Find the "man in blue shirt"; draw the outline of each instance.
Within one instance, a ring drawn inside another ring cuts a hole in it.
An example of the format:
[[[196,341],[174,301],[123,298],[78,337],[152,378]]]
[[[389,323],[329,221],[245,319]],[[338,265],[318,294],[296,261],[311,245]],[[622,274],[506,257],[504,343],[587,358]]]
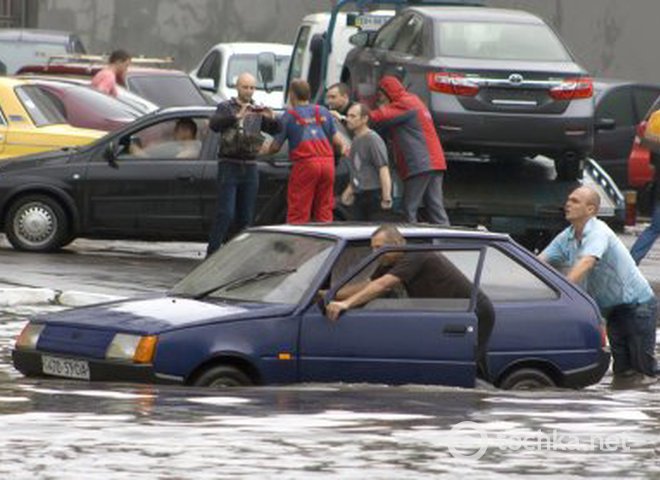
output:
[[[600,198],[597,192],[589,187],[582,186],[570,193],[565,205],[565,216],[571,225],[559,234],[540,255],[541,259],[556,267],[569,267],[567,278],[572,282],[580,285],[593,297],[607,322],[607,330],[613,358],[613,372],[618,378],[642,375],[643,384],[655,381],[656,371],[655,349],[657,301],[648,281],[643,277],[627,249],[612,230],[603,222],[596,218],[600,204]]]

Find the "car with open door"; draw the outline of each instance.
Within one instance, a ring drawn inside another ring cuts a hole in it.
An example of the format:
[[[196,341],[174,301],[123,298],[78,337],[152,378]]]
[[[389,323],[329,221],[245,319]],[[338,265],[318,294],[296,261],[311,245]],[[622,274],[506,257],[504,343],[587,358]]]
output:
[[[580,388],[599,382],[608,367],[609,359],[601,317],[593,299],[505,235],[465,229],[450,229],[419,225],[401,226],[407,244],[371,250],[370,238],[377,227],[373,225],[329,224],[325,225],[257,227],[241,233],[196,268],[164,296],[124,300],[33,317],[23,329],[12,352],[14,367],[27,376],[71,378],[87,381],[129,381],[214,387],[322,382],[413,383],[473,387],[478,376],[504,389],[561,387]],[[412,255],[422,252],[442,258],[445,265],[463,276],[467,287],[460,294],[420,298],[402,288],[343,313],[335,322],[328,319],[323,309],[341,287],[370,277],[386,255],[394,251]],[[478,290],[491,299],[495,313],[494,327],[488,343],[485,366],[478,370],[476,358],[479,324],[476,311]]]

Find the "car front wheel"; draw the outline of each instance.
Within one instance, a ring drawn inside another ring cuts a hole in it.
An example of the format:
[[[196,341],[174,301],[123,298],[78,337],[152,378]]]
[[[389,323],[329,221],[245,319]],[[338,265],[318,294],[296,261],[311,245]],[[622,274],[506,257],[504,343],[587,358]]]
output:
[[[8,239],[15,249],[27,251],[44,252],[57,250],[66,243],[70,238],[68,218],[62,206],[51,197],[43,195],[29,195],[20,198],[11,205],[6,218],[5,229]]]
[[[507,390],[535,390],[556,387],[556,383],[544,372],[540,370],[532,368],[523,368],[514,371],[506,375],[500,383],[500,388]]]
[[[255,383],[243,371],[235,367],[226,365],[222,365],[209,368],[196,378],[192,385],[196,386],[215,388],[220,388],[246,386],[252,385]]]

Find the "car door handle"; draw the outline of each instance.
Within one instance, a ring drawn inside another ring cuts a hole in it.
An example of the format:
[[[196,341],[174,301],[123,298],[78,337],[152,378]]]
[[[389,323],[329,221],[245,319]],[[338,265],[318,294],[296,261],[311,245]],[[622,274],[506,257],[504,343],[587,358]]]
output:
[[[190,183],[194,183],[196,179],[196,178],[193,174],[189,173],[187,174],[181,174],[177,175],[177,179],[182,181],[186,181]]]
[[[456,324],[452,325],[446,325],[443,330],[443,334],[449,336],[464,336],[468,331],[468,327],[465,325],[459,325]]]

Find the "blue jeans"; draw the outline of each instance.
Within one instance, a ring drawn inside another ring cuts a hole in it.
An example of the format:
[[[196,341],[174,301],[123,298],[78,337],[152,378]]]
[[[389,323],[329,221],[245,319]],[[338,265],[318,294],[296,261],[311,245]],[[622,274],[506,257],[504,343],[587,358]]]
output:
[[[657,366],[655,357],[657,300],[655,298],[649,302],[638,304],[624,304],[615,306],[607,315],[607,331],[613,359],[613,374],[620,374],[630,370],[642,373],[649,376],[655,376]]]
[[[645,229],[632,246],[631,250],[631,254],[637,266],[650,250],[656,240],[660,235],[660,202],[656,199],[654,206],[650,225]]]
[[[237,231],[251,225],[254,219],[259,182],[258,168],[256,164],[222,161],[218,165],[218,194],[215,218],[211,229],[207,251],[207,255],[212,254],[226,241],[232,227]]]

